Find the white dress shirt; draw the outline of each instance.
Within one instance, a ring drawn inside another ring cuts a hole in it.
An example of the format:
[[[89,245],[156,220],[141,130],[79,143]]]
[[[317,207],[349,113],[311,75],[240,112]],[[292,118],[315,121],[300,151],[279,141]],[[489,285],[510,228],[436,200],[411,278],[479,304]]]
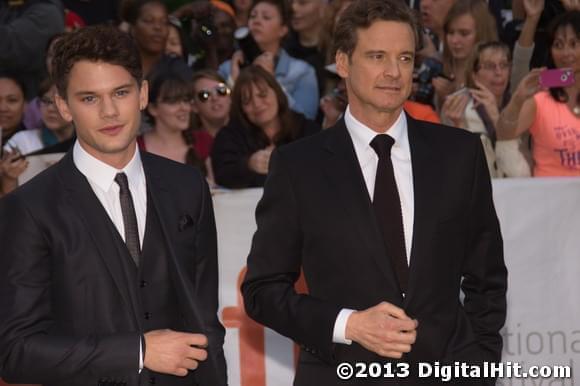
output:
[[[414,213],[414,200],[411,155],[408,135],[407,118],[402,110],[400,115],[394,124],[384,132],[396,141],[391,150],[391,156],[397,188],[400,195],[407,262],[410,263]],[[344,118],[347,130],[352,140],[357,158],[361,169],[370,199],[373,200],[376,174],[378,162],[378,156],[370,143],[378,133],[365,125],[355,118],[347,107]],[[333,343],[351,344],[353,342],[345,338],[348,318],[354,310],[344,309],[338,314],[333,331]]]
[[[136,145],[134,155],[130,162],[121,170],[115,168],[97,159],[84,150],[77,140],[73,148],[73,161],[78,170],[86,177],[92,189],[110,218],[123,240],[125,241],[125,236],[124,225],[119,194],[120,189],[118,184],[114,180],[117,173],[123,172],[127,175],[129,187],[133,201],[136,213],[140,245],[142,248],[145,229],[147,201],[146,181],[140,154]],[[141,339],[139,339],[140,350],[139,359],[139,372],[143,367],[143,360]]]

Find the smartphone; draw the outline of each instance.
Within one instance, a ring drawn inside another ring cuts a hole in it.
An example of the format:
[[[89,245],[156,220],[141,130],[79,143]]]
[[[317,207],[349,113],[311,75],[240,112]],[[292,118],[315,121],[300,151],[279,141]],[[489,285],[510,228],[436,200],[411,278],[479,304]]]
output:
[[[558,88],[570,86],[575,84],[575,79],[573,70],[569,68],[565,68],[563,69],[549,69],[545,70],[540,73],[539,82],[541,87],[546,88]]]
[[[467,87],[463,87],[445,97],[448,98],[458,95],[464,94],[468,94],[469,93],[469,89]]]

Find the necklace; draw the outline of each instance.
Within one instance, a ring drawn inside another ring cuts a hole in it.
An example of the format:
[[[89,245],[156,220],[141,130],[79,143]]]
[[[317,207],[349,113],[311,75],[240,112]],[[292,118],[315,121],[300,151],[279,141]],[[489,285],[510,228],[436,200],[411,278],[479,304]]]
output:
[[[573,112],[576,116],[580,116],[580,106],[576,105],[577,106],[574,106],[572,110]]]

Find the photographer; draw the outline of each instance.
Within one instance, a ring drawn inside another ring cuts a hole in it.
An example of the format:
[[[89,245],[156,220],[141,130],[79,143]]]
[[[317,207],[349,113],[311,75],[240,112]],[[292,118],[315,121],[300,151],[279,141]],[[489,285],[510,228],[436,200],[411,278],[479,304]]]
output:
[[[192,45],[191,50],[191,54],[187,60],[189,65],[195,70],[199,70],[208,68],[217,70],[219,64],[232,57],[234,50],[234,31],[236,27],[234,9],[228,4],[219,0],[213,0],[211,1],[194,1],[181,7],[174,12],[172,16],[182,21],[190,23],[190,34]]]

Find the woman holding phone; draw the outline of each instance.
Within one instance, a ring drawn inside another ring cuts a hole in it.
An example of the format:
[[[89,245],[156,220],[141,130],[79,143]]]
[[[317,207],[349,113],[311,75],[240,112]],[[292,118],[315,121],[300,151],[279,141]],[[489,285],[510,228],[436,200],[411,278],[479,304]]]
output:
[[[529,130],[533,141],[532,152],[534,163],[533,176],[580,176],[580,10],[572,10],[560,15],[553,21],[548,34],[548,48],[549,46],[548,69],[571,69],[575,79],[573,84],[563,87],[542,88],[540,82],[543,69],[533,69],[520,83],[506,108],[501,112],[498,124],[498,139],[512,139]]]

